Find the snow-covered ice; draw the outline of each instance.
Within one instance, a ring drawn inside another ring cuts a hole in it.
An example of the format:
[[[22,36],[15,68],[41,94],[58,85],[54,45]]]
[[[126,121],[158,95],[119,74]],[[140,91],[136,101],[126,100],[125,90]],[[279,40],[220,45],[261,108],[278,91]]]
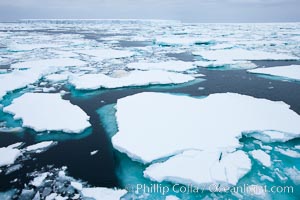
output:
[[[164,162],[150,165],[144,172],[144,175],[152,180],[160,182],[165,181],[187,185],[191,184],[196,187],[200,187],[205,189],[209,189],[212,184],[219,184],[229,186],[236,185],[239,179],[249,172],[251,168],[251,162],[246,153],[242,151],[238,151],[224,155],[221,157],[219,152],[208,152],[204,151],[190,150],[174,156]]]
[[[300,158],[300,153],[299,153],[296,151],[288,149],[283,149],[276,147],[275,150],[286,156],[288,156],[294,158]]]
[[[300,81],[300,65],[292,65],[288,66],[282,66],[263,68],[258,68],[256,69],[248,70],[248,72],[252,73],[268,75],[282,77],[291,79],[295,80]]]
[[[203,58],[208,60],[225,61],[233,61],[250,60],[248,61],[255,60],[299,60],[300,58],[295,56],[280,53],[268,52],[258,50],[254,50],[234,49],[228,49],[224,50],[212,50],[193,52],[194,55],[202,56]]]
[[[131,71],[125,76],[118,78],[111,77],[103,74],[87,74],[80,76],[74,77],[70,82],[74,85],[76,89],[85,90],[92,90],[102,88],[116,88],[132,86],[141,86],[159,84],[176,84],[183,83],[191,81],[195,79],[194,77],[189,75],[171,72],[162,71],[156,70],[151,71]]]
[[[293,134],[295,139],[300,136],[300,117],[297,113],[290,109],[290,106],[282,102],[275,102],[264,99],[259,99],[249,96],[232,93],[228,93],[212,94],[207,97],[199,99],[186,96],[182,96],[160,93],[146,92],[126,97],[118,100],[116,107],[116,118],[119,130],[112,138],[113,146],[118,150],[125,153],[132,158],[147,163],[154,161],[154,160],[176,154],[187,149],[210,150],[217,150],[235,148],[239,146],[239,139],[241,135],[255,131],[276,130]],[[211,126],[211,122],[218,122],[218,126]],[[233,125],[232,125],[236,121],[240,122]]]
[[[261,150],[254,150],[250,152],[250,153],[254,159],[258,160],[260,163],[267,167],[270,167],[271,165],[271,159],[269,155],[263,151]]]
[[[18,145],[11,145],[7,147],[4,147],[0,148],[0,167],[13,164],[17,158],[21,156],[22,154],[20,150],[15,148]]]
[[[146,62],[130,63],[126,66],[131,69],[150,70],[161,70],[172,71],[183,72],[187,70],[196,68],[196,67],[192,62],[174,61],[167,61],[163,62],[159,62],[155,63]]]
[[[88,55],[94,57],[96,58],[94,59],[101,60],[110,59],[121,58],[130,57],[134,55],[134,52],[129,51],[125,50],[121,50],[107,49],[92,49],[90,50],[82,50],[76,51],[77,53],[82,54]]]
[[[41,174],[33,179],[30,183],[32,185],[36,187],[40,187],[43,183],[46,178],[49,174],[48,172],[45,172]]]
[[[227,66],[233,68],[244,69],[248,69],[258,67],[255,64],[250,61],[241,61],[229,60],[227,61],[217,60],[215,61],[196,61],[195,64],[196,65],[200,67],[210,68],[214,68]]]
[[[204,38],[180,37],[169,36],[167,37],[158,37],[155,39],[155,43],[161,45],[186,45],[203,44],[212,43],[213,41],[212,39],[208,38]]]
[[[56,142],[52,141],[44,141],[46,142],[42,142],[32,145],[31,145],[25,148],[27,149],[24,150],[29,151],[35,151],[40,150],[47,149],[52,146],[56,144]]]
[[[13,100],[12,104],[4,108],[4,111],[14,114],[14,119],[22,119],[23,126],[31,128],[38,132],[43,131],[62,131],[70,133],[79,133],[91,126],[89,122],[89,116],[77,106],[72,104],[68,100],[63,100],[60,94],[29,93],[27,93]]]
[[[96,188],[83,188],[81,192],[82,192],[83,196],[86,197],[92,198],[96,200],[118,200],[127,193],[127,191],[122,189],[113,189],[98,187],[94,187]]]

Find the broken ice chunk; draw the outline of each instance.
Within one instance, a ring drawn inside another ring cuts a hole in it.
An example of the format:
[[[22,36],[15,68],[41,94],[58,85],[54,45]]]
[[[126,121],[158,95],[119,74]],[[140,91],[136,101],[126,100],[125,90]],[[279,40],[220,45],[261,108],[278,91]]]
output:
[[[95,187],[93,188],[83,188],[82,190],[82,194],[84,197],[93,198],[96,200],[118,200],[128,192],[126,190],[118,189],[112,189],[99,187]]]
[[[163,62],[159,62],[155,63],[144,62],[130,63],[126,66],[131,69],[150,70],[160,70],[173,71],[182,72],[190,69],[194,69],[196,67],[192,62],[174,61],[167,61]]]
[[[134,55],[134,52],[123,50],[105,49],[94,49],[90,50],[80,50],[75,53],[83,54],[87,55],[92,56],[96,59],[99,60],[111,59],[120,58],[130,57]]]
[[[0,148],[0,167],[13,164],[17,158],[21,156],[22,154],[20,150],[15,148],[19,146],[19,143],[16,143],[16,144],[8,146],[9,147],[4,147]]]
[[[252,156],[254,158],[260,162],[262,164],[267,167],[270,167],[271,165],[271,161],[270,156],[263,151],[261,150],[253,150],[255,151],[251,151],[250,153]]]
[[[89,121],[89,116],[77,106],[73,105],[68,100],[63,100],[60,94],[54,94],[32,93],[27,93],[13,100],[12,104],[4,108],[4,112],[8,112],[14,114],[14,119],[22,119],[23,126],[31,128],[38,132],[47,130],[52,131],[62,131],[70,133],[79,133],[91,126],[90,125]]]

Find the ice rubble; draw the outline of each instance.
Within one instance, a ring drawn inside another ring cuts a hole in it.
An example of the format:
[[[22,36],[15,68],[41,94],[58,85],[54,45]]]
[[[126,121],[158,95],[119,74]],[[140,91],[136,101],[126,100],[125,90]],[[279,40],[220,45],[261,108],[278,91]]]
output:
[[[189,150],[191,151],[186,151],[171,158],[164,162],[150,165],[144,172],[144,175],[152,180],[160,182],[165,181],[187,185],[192,185],[196,187],[200,187],[208,190],[211,184],[232,185],[236,185],[239,179],[249,172],[251,168],[251,162],[247,155],[242,151],[238,151],[225,155],[224,154],[220,160],[220,152],[212,152],[193,150]]]
[[[4,108],[4,112],[8,112],[14,114],[14,119],[22,119],[23,125],[24,127],[28,127],[33,129],[36,131],[62,131],[70,133],[79,133],[86,129],[86,128],[90,127],[89,118],[86,113],[82,111],[79,107],[72,104],[68,100],[63,100],[60,94],[54,94],[32,93],[27,93],[13,100],[12,104]]]
[[[130,63],[126,66],[130,69],[151,70],[161,70],[172,71],[183,72],[187,70],[196,68],[196,67],[192,62],[174,61],[166,61],[164,62],[160,62],[154,63],[144,62]]]
[[[44,75],[56,72],[60,68],[72,66],[81,66],[87,64],[80,60],[76,59],[66,58],[61,59],[50,59],[31,61],[16,63],[11,65],[11,69],[16,69],[11,72],[6,74],[0,74],[0,100],[9,92],[18,89],[26,87],[28,85],[33,83],[37,81]]]
[[[300,136],[300,116],[289,108],[291,107],[283,102],[274,102],[264,99],[258,99],[249,96],[231,93],[212,94],[207,97],[201,99],[184,96],[148,92],[150,93],[141,93],[123,98],[118,100],[116,107],[117,110],[116,115],[119,131],[112,139],[113,146],[118,150],[125,153],[132,158],[146,163],[175,154],[188,149],[209,150],[226,150],[238,147],[239,143],[238,139],[242,133],[246,134],[255,131],[276,130],[283,132],[291,133],[295,138]],[[218,126],[212,126],[211,122],[218,122]]]
[[[211,50],[203,51],[193,52],[193,55],[197,55],[202,57],[207,60],[222,61],[222,62],[235,61],[239,61],[246,60],[250,61],[253,60],[299,60],[300,58],[295,56],[279,53],[274,53],[257,50],[253,50],[235,49],[227,49],[225,50]]]
[[[250,152],[250,153],[254,159],[258,160],[261,164],[267,167],[270,167],[271,165],[271,159],[269,155],[263,151],[261,150],[254,150]]]
[[[74,77],[70,82],[74,85],[76,89],[85,90],[91,90],[101,88],[116,88],[132,86],[141,86],[157,84],[176,84],[183,83],[191,81],[195,79],[194,77],[189,75],[163,71],[154,70],[152,71],[131,71],[126,75],[119,78],[115,78],[102,74],[87,74],[80,76]]]
[[[127,191],[122,189],[112,189],[106,188],[97,187],[93,188],[83,188],[82,191],[81,191],[84,197],[94,198],[96,200],[104,200],[102,199],[109,200],[118,200],[127,193]]]
[[[36,187],[40,187],[43,183],[46,178],[49,174],[48,172],[45,172],[41,174],[33,179],[30,184]]]
[[[4,147],[0,148],[0,167],[13,164],[17,158],[21,156],[22,154],[20,150],[15,148],[18,146],[16,145],[11,145],[7,147]]]
[[[112,59],[117,58],[121,58],[130,57],[134,55],[134,52],[129,51],[125,50],[121,50],[107,49],[94,49],[90,50],[80,50],[76,51],[76,53],[83,54],[95,57],[95,59],[99,60]]]
[[[53,145],[54,145],[57,143],[53,141],[44,141],[46,142],[42,142],[32,145],[31,145],[25,148],[27,149],[24,150],[29,151],[37,151],[37,150],[41,151],[47,149]]]
[[[247,71],[251,73],[252,73],[268,75],[275,76],[283,77],[295,80],[300,81],[300,65],[292,65],[288,66],[281,66],[264,68],[260,68],[249,70]]]

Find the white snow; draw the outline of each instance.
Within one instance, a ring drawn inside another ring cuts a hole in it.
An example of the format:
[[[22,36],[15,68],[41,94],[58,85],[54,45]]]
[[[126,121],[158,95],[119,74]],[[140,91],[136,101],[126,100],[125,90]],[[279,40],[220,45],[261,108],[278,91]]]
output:
[[[57,143],[53,141],[44,141],[46,142],[42,142],[32,145],[31,145],[25,148],[26,151],[35,151],[39,150],[46,149],[55,144]]]
[[[58,82],[68,80],[69,74],[52,74],[45,77],[48,81],[54,82]]]
[[[264,68],[260,68],[249,70],[247,71],[251,73],[270,75],[273,76],[285,77],[286,78],[293,79],[299,81],[300,81],[300,65],[292,65],[288,66],[281,66]]]
[[[222,149],[231,149],[239,146],[238,138],[241,137],[242,133],[246,134],[255,131],[276,130],[293,134],[295,139],[300,136],[300,116],[289,108],[291,107],[283,102],[275,102],[264,99],[259,99],[249,96],[232,93],[228,93],[212,94],[207,97],[199,99],[187,96],[148,92],[145,92],[119,99],[116,106],[116,118],[118,126],[118,132],[113,136],[112,141],[114,147],[118,150],[127,154],[132,158],[147,163],[157,159],[172,155],[187,149],[212,150],[216,151]],[[219,122],[217,126],[212,126],[211,123]]]
[[[226,66],[230,66],[232,68],[237,68],[248,69],[258,67],[255,64],[249,61],[244,61],[226,60],[217,60],[215,61],[196,61],[195,64],[196,65],[200,67],[210,68],[214,68]]]
[[[102,88],[116,88],[134,86],[141,86],[157,84],[176,84],[183,83],[194,80],[195,78],[189,75],[171,72],[161,71],[155,70],[153,71],[133,71],[129,73],[125,76],[118,78],[111,77],[103,74],[87,74],[80,76],[74,77],[70,82],[74,85],[76,89],[86,90],[90,90]]]
[[[242,151],[238,151],[231,153],[222,156],[220,161],[220,152],[213,152],[190,150],[191,151],[186,151],[181,154],[175,156],[162,163],[158,163],[150,165],[144,172],[144,176],[149,178],[152,180],[160,182],[165,181],[187,185],[192,185],[196,187],[200,187],[208,190],[210,185],[213,184],[230,185],[228,186],[236,185],[239,179],[249,172],[251,168],[251,162],[247,155]]]
[[[13,164],[17,158],[21,156],[22,154],[20,150],[15,148],[15,147],[19,146],[19,143],[16,143],[16,144],[8,146],[9,147],[4,147],[0,148],[0,167]]]
[[[83,54],[95,57],[95,59],[99,60],[112,59],[119,58],[132,57],[134,54],[134,52],[129,51],[125,50],[121,50],[107,49],[94,49],[90,50],[80,50],[76,53]]]
[[[179,198],[173,195],[170,195],[166,196],[165,200],[181,200]]]
[[[258,160],[260,163],[267,167],[270,167],[271,165],[271,160],[269,155],[263,151],[261,150],[254,150],[250,152],[250,153],[254,159]]]
[[[7,47],[11,50],[18,51],[30,51],[35,49],[46,48],[55,48],[63,46],[59,44],[49,43],[33,44],[26,44],[14,43],[16,44],[12,44]]]
[[[33,179],[30,183],[32,185],[36,187],[40,187],[41,186],[48,175],[49,173],[47,172],[45,172],[41,174]]]
[[[235,49],[228,49],[224,50],[209,50],[205,51],[193,52],[194,55],[198,55],[201,56],[205,59],[210,60],[224,61],[241,60],[299,60],[300,58],[298,57],[285,54],[278,53],[274,53],[257,50],[253,50]]]
[[[263,142],[267,143],[278,142],[285,142],[295,138],[295,136],[294,134],[286,133],[277,131],[273,131],[269,130],[271,131],[263,131],[258,133],[254,133],[248,134],[255,138],[262,141]]]
[[[31,128],[37,131],[62,131],[70,133],[79,133],[91,126],[90,125],[89,121],[89,116],[77,106],[72,104],[67,100],[63,100],[60,94],[54,94],[32,93],[27,93],[13,100],[12,104],[4,108],[4,112],[8,112],[14,114],[14,119],[22,119],[23,126]]]
[[[81,191],[83,189],[83,185],[82,184],[78,182],[72,181],[71,184],[71,186],[75,188],[76,190]]]
[[[130,63],[126,66],[131,69],[150,70],[161,70],[172,71],[183,72],[190,69],[196,68],[196,67],[192,62],[174,61],[167,61],[163,62],[159,62],[155,63],[144,62]]]
[[[83,188],[82,191],[81,191],[84,197],[94,198],[96,200],[118,200],[127,193],[127,191],[122,189],[113,189],[98,187],[94,187],[96,188]]]

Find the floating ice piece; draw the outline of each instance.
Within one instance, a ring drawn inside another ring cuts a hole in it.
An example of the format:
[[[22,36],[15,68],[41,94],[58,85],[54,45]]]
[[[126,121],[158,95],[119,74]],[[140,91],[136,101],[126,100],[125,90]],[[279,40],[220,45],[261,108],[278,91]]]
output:
[[[300,185],[300,171],[295,167],[291,168],[288,168],[284,170],[285,174],[293,181],[295,185]]]
[[[16,143],[16,144],[8,146],[9,147],[4,147],[0,148],[0,167],[13,164],[17,158],[21,156],[22,154],[20,150],[15,148],[16,147],[17,147],[19,143]]]
[[[295,80],[300,81],[300,65],[291,65],[289,66],[280,66],[276,67],[260,68],[249,70],[247,71],[251,73],[270,75],[273,76],[276,76],[283,77]]]
[[[44,173],[43,173],[33,179],[30,183],[32,185],[36,187],[40,187],[41,186],[48,175],[50,173],[46,172]]]
[[[193,56],[194,55],[202,56],[204,59],[211,60],[227,61],[238,60],[299,60],[300,58],[298,57],[284,54],[267,52],[254,50],[234,49],[230,49],[226,50],[211,50],[205,51],[193,52]]]
[[[95,151],[90,152],[90,155],[94,155],[98,153],[99,150],[95,150]]]
[[[78,182],[72,181],[71,184],[71,186],[75,188],[76,190],[81,191],[83,189],[83,185],[82,184]]]
[[[36,68],[40,68],[57,67],[70,67],[75,66],[77,67],[86,65],[87,63],[83,61],[77,59],[69,58],[60,58],[56,59],[49,59],[30,61],[16,63],[11,65],[11,68],[17,69]]]
[[[170,195],[166,196],[165,200],[181,200],[179,198],[173,195]]]
[[[152,63],[146,62],[130,63],[126,66],[131,69],[150,70],[161,70],[172,71],[183,72],[187,70],[196,68],[196,67],[192,62],[174,61],[168,61],[164,62]]]
[[[249,172],[251,168],[251,162],[247,155],[242,151],[237,151],[226,155],[220,156],[220,152],[213,152],[190,150],[191,151],[186,151],[173,157],[162,163],[158,163],[150,165],[144,172],[144,176],[149,178],[152,180],[160,182],[165,181],[187,185],[192,185],[196,187],[200,187],[205,189],[209,189],[212,184],[219,184],[229,186],[236,185],[239,179]]]
[[[8,46],[9,49],[15,51],[30,51],[35,49],[48,48],[53,48],[62,47],[62,45],[60,44],[47,43],[35,44],[26,44],[14,43],[16,44],[12,44]]]
[[[248,133],[248,136],[250,136],[259,140],[266,143],[277,142],[285,142],[295,138],[295,135],[293,134],[280,132],[278,131],[262,131],[260,132]]]
[[[44,75],[55,72],[58,68],[72,66],[79,66],[87,64],[82,61],[75,59],[69,59],[65,58],[63,59],[49,59],[33,61],[23,62],[12,64],[11,68],[20,69],[28,69],[26,70],[14,70],[13,72],[6,74],[0,74],[0,101],[4,95],[8,92],[13,91],[17,89],[23,88],[30,84],[31,84],[37,81]]]
[[[119,78],[115,78],[102,74],[87,74],[73,78],[70,82],[74,85],[76,89],[85,90],[90,90],[102,88],[116,88],[134,86],[141,86],[159,84],[176,84],[188,82],[194,80],[195,78],[189,75],[171,72],[161,71],[153,70],[155,71],[133,71],[129,73],[125,76]]]
[[[173,46],[176,45],[188,45],[201,44],[205,44],[212,43],[213,41],[212,39],[208,38],[203,38],[185,37],[180,37],[170,36],[168,37],[158,37],[155,39],[155,43],[161,45]]]
[[[80,50],[76,52],[82,54],[83,54],[95,57],[98,60],[112,59],[119,58],[132,57],[134,54],[134,52],[123,50],[104,49],[103,49],[96,49],[92,50]]]
[[[55,82],[65,81],[68,80],[69,74],[53,74],[49,75],[45,77],[48,81]]]
[[[271,165],[271,160],[269,155],[263,151],[261,150],[254,150],[250,152],[250,153],[254,159],[258,160],[260,163],[267,167],[270,167]]]
[[[196,65],[200,67],[211,68],[223,67],[227,67],[227,66],[232,68],[243,69],[248,69],[258,67],[255,64],[250,61],[238,61],[232,60],[224,61],[219,60],[215,61],[196,61],[195,64]]]
[[[232,93],[228,93],[212,94],[202,99],[185,96],[148,92],[126,97],[118,100],[116,107],[116,118],[119,131],[112,138],[113,146],[118,150],[125,153],[130,157],[141,162],[148,163],[160,158],[170,156],[187,149],[211,150],[230,149],[235,148],[239,146],[238,138],[241,137],[242,133],[246,134],[254,131],[275,130],[291,133],[296,138],[300,136],[300,116],[289,108],[291,107],[283,102],[275,102],[264,99],[259,99],[249,96]],[[211,122],[218,122],[218,126],[212,126]],[[238,123],[231,124],[236,121],[240,122]]]
[[[32,145],[31,145],[25,148],[26,151],[35,151],[40,150],[47,149],[52,146],[56,144],[56,142],[52,141],[44,141],[46,142],[42,142]]]
[[[28,127],[33,129],[36,131],[62,131],[70,133],[79,133],[86,129],[86,128],[90,127],[89,118],[86,113],[81,110],[78,106],[73,105],[68,101],[62,99],[60,94],[54,94],[32,93],[27,93],[17,98],[12,102],[12,104],[4,108],[4,112],[15,114],[14,119],[22,119],[24,127]]]
[[[287,157],[300,158],[300,153],[299,153],[296,151],[295,151],[288,149],[284,150],[286,149],[282,149],[277,147],[274,149],[284,155],[289,156]]]
[[[81,192],[84,197],[93,198],[96,200],[104,200],[102,199],[109,200],[118,200],[127,193],[127,191],[122,189],[113,189],[98,187],[94,187],[96,188],[83,188]]]
[[[210,47],[210,49],[214,50],[225,49],[229,49],[235,47],[231,44],[223,43],[225,44],[217,44],[213,46]]]

